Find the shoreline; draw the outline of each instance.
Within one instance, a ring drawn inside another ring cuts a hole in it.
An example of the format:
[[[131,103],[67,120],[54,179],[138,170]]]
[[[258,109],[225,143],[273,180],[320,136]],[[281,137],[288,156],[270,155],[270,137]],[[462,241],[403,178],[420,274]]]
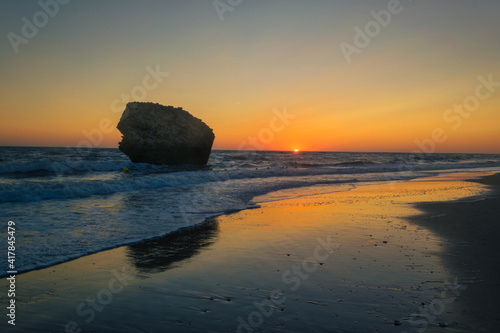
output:
[[[185,226],[171,232],[164,234],[130,242],[121,243],[117,245],[112,245],[82,254],[77,255],[31,268],[22,269],[17,271],[17,276],[34,271],[46,269],[88,256],[122,247],[130,246],[157,240],[162,238],[176,235],[178,233],[182,233],[186,230],[195,229],[199,226],[207,223],[222,216],[229,215],[251,209],[260,208],[260,204],[262,204],[284,200],[342,192],[347,192],[355,188],[370,185],[379,185],[383,186],[387,184],[402,182],[412,181],[420,179],[426,179],[429,177],[421,176],[416,178],[392,181],[370,181],[362,182],[355,184],[347,183],[320,185],[316,185],[292,188],[280,190],[258,195],[249,202],[247,207],[235,210],[230,210],[205,218],[205,220],[193,225]],[[451,173],[454,174],[482,174],[486,172],[483,171],[474,171],[462,172]],[[293,194],[281,197],[277,194],[283,192],[292,192]],[[7,272],[3,271],[0,274],[0,279],[9,275]],[[317,190],[318,187],[327,188],[327,190]],[[310,188],[316,188],[316,190],[310,192]],[[487,171],[486,173],[493,173],[493,171]],[[441,176],[430,176],[433,178]]]
[[[492,332],[498,330],[500,326],[500,320],[498,316],[500,295],[500,286],[498,278],[500,270],[497,266],[500,261],[500,243],[497,238],[500,234],[500,225],[497,220],[500,215],[500,172],[493,175],[466,180],[488,186],[490,192],[474,200],[462,200],[458,202],[426,203],[417,203],[416,207],[423,210],[425,214],[408,218],[413,222],[431,230],[448,241],[445,246],[445,264],[458,276],[462,276],[464,288],[461,292],[461,296],[456,303],[458,312],[469,318],[470,330]]]
[[[423,216],[422,211],[435,204],[424,203],[414,207],[410,204],[420,200],[441,201],[471,195],[491,196],[481,186],[462,181],[431,178],[396,183],[393,190],[386,184],[360,186],[354,190],[262,203],[260,208],[235,212],[214,218],[200,225],[155,239],[96,253],[54,266],[24,273],[19,275],[19,322],[20,326],[29,329],[39,326],[47,330],[71,331],[75,328],[109,331],[113,322],[124,322],[122,331],[157,331],[162,325],[185,333],[205,327],[210,331],[231,332],[248,326],[256,312],[255,303],[266,305],[271,316],[262,315],[263,323],[257,327],[285,332],[289,329],[307,329],[307,318],[314,318],[319,328],[352,331],[377,331],[398,332],[415,329],[411,322],[413,312],[419,310],[419,304],[434,301],[436,290],[446,289],[446,279],[452,279],[455,271],[442,250],[443,235],[426,230],[432,228],[411,220],[412,216]],[[428,331],[448,329],[459,332],[474,326],[474,312],[464,321],[461,315],[469,302],[466,297],[473,298],[468,291],[480,288],[473,284],[457,301],[447,305],[442,317],[444,328],[435,326],[441,319],[427,323]],[[323,262],[312,260],[319,239],[328,244],[329,236],[332,244],[340,244]],[[86,301],[88,297],[103,301],[94,311]],[[159,320],[157,310],[166,306],[172,314]],[[312,272],[290,270],[300,264]],[[109,305],[103,295],[112,296]],[[448,205],[454,202],[440,202],[435,205]],[[435,219],[433,212],[425,223]],[[379,205],[392,205],[390,210]],[[50,307],[51,315],[43,313]],[[121,290],[116,281],[122,281]],[[299,285],[298,291],[290,288]]]

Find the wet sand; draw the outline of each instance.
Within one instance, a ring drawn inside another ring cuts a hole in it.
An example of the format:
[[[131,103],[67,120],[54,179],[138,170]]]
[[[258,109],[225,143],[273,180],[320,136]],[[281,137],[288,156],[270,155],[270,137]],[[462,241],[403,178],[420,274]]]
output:
[[[500,201],[500,174],[482,178],[470,180],[490,187],[488,196],[471,197],[457,202],[435,203],[423,203],[415,205],[426,214],[409,219],[414,223],[422,226],[446,240],[444,259],[445,265],[450,272],[459,277],[464,288],[456,303],[458,312],[470,327],[470,331],[493,332],[500,331]]]
[[[495,277],[498,260],[498,194],[485,185],[463,180],[480,175],[464,174],[452,177],[431,178],[392,184],[365,184],[349,191],[264,203],[258,208],[216,218],[198,227],[156,240],[106,251],[42,270],[17,275],[16,305],[17,312],[15,329],[6,324],[5,314],[0,327],[19,332],[231,332],[448,332],[491,331],[499,325],[494,314],[498,312],[498,281]],[[498,184],[499,176],[483,179],[482,184]],[[0,289],[7,290],[6,280],[1,282]],[[7,300],[2,292],[0,302],[5,305]]]

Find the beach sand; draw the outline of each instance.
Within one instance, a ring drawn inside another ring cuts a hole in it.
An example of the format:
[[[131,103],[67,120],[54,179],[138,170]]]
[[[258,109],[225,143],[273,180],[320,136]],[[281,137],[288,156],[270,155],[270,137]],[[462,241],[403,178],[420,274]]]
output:
[[[499,251],[498,201],[499,175],[472,182],[464,180],[482,175],[469,173],[388,184],[363,184],[349,191],[267,202],[272,196],[259,198],[261,207],[215,218],[199,226],[163,238],[98,253],[45,269],[18,275],[16,279],[16,327],[8,326],[5,314],[0,327],[19,332],[159,332],[444,332],[498,331],[499,289],[497,270]],[[2,291],[0,301],[3,309],[7,303],[6,293]],[[3,280],[0,287],[6,291],[9,285]]]
[[[466,288],[457,300],[457,309],[464,321],[469,323],[471,331],[500,332],[500,239],[500,173],[480,179],[471,179],[475,182],[488,185],[490,192],[487,196],[471,197],[456,202],[436,203],[420,203],[415,206],[425,212],[423,215],[410,218],[410,221],[426,228],[445,240],[444,264],[448,271],[457,276]]]

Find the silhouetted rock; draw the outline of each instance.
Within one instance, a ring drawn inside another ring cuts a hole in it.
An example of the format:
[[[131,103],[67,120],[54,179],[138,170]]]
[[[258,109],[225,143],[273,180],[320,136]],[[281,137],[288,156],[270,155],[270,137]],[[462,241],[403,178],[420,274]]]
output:
[[[166,164],[207,164],[215,136],[212,129],[202,121],[181,108],[176,108],[172,106],[165,106],[155,103],[131,102],[127,105],[117,126],[122,134],[122,140],[119,144],[119,149],[124,153],[135,163]]]

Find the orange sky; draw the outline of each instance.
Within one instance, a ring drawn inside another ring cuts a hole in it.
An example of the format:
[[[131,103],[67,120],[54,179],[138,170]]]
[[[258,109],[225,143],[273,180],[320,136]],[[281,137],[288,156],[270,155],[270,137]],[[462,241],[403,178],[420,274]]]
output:
[[[1,64],[2,118],[0,125],[0,145],[117,147],[121,135],[115,128],[125,105],[119,100],[122,95],[135,95],[135,99],[182,107],[206,122],[216,133],[214,149],[313,150],[349,151],[411,151],[500,153],[500,72],[498,36],[500,29],[494,14],[499,12],[500,4],[491,0],[477,3],[447,0],[439,3],[402,3],[400,12],[392,14],[390,23],[370,39],[370,44],[347,59],[340,46],[344,43],[355,46],[356,28],[375,21],[371,10],[380,13],[387,9],[387,1],[337,3],[311,2],[243,3],[232,11],[225,12],[222,22],[210,2],[196,1],[174,5],[170,2],[141,5],[128,1],[119,8],[102,2],[72,3],[60,8],[60,12],[27,43],[18,45],[18,54],[6,37],[0,46]],[[22,34],[22,16],[30,17],[41,9],[35,3],[8,5],[9,19],[0,24],[1,31]],[[150,74],[156,67],[162,74],[155,80]],[[291,116],[280,119],[284,111]],[[137,24],[129,24],[132,17]],[[459,111],[463,103],[469,104]],[[432,136],[437,130],[439,138]]]

